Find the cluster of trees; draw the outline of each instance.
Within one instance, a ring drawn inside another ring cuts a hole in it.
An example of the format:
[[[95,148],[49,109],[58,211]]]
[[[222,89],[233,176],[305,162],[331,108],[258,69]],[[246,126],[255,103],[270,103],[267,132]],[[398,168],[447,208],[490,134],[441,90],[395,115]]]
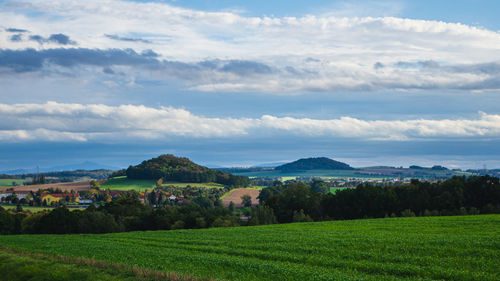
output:
[[[83,211],[71,211],[64,207],[56,208],[50,211],[41,211],[34,214],[27,212],[17,212],[7,211],[0,207],[0,234],[50,234],[87,233],[104,233],[143,230],[163,230],[189,228],[198,228],[232,226],[240,226],[238,217],[231,214],[228,209],[220,206],[203,207],[194,202],[188,205],[178,205],[155,208],[143,204],[134,198],[123,198],[96,208],[92,205]]]
[[[292,182],[285,185],[278,183],[271,187],[263,189],[259,197],[259,202],[271,210],[279,223],[298,221],[340,219],[377,218],[390,216],[441,215],[460,215],[484,213],[500,213],[500,184],[498,178],[487,176],[474,176],[470,177],[454,177],[447,180],[433,183],[414,180],[410,183],[397,186],[384,186],[369,184],[361,184],[357,188],[341,190],[331,195],[324,187],[324,183],[316,180],[309,184],[302,182]]]
[[[161,178],[165,181],[194,182],[213,182],[231,186],[247,186],[250,178],[242,176],[236,176],[195,164],[187,158],[176,157],[172,155],[162,155],[160,156],[143,162],[136,166],[130,166],[126,171],[127,177],[131,179],[150,179],[157,180]]]

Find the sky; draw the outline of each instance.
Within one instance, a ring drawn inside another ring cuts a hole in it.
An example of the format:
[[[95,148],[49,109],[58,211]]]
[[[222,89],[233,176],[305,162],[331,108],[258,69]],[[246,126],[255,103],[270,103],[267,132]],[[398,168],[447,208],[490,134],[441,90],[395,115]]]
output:
[[[388,0],[384,1],[248,1],[238,0],[200,1],[37,0],[33,1],[0,1],[0,171],[37,167],[50,167],[89,161],[120,168],[166,153],[187,157],[198,163],[213,167],[250,166],[291,161],[305,157],[326,156],[359,167],[378,165],[402,166],[417,165],[443,165],[452,168],[500,168],[500,34],[499,1],[429,1]]]

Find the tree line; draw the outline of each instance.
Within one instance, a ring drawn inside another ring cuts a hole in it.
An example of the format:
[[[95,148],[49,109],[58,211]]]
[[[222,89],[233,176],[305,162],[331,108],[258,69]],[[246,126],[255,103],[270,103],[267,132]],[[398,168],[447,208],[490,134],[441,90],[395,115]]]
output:
[[[409,216],[463,215],[485,213],[500,213],[500,185],[499,178],[487,176],[472,176],[470,177],[454,177],[447,180],[433,183],[416,180],[397,186],[388,186],[368,184],[361,184],[356,188],[343,189],[332,194],[324,182],[317,180],[310,182],[289,182],[285,184],[278,181],[272,186],[262,190],[259,196],[259,206],[252,208],[249,222],[241,221],[231,208],[225,208],[217,197],[200,196],[181,204],[156,204],[156,209],[152,204],[145,205],[135,198],[124,197],[105,204],[97,208],[92,205],[84,211],[70,211],[64,207],[56,208],[50,211],[43,211],[33,214],[21,210],[7,211],[0,207],[0,234],[39,233],[102,233],[141,230],[150,230],[212,227],[299,222]]]
[[[455,176],[447,180],[434,183],[416,180],[412,180],[411,183],[394,186],[388,186],[369,184],[361,184],[356,188],[351,188],[338,191],[334,194],[329,193],[321,181],[314,181],[309,184],[302,182],[294,182],[283,185],[278,182],[274,186],[263,189],[259,196],[260,204],[271,210],[277,222],[282,223],[297,221],[296,219],[309,220],[336,220],[406,216],[455,215],[462,215],[484,213],[500,213],[500,186],[499,179],[495,177],[483,176],[459,177]]]

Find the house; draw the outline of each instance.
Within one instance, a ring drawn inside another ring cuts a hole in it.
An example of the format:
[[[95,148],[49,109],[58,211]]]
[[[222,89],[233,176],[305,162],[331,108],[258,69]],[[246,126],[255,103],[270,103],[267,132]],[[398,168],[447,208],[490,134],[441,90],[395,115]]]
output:
[[[15,195],[19,200],[24,199],[26,199],[30,192],[31,191],[9,191],[11,192],[1,193],[0,194],[0,201],[1,201],[6,199],[2,199],[10,196]]]
[[[63,200],[68,197],[72,199],[73,198],[74,198],[74,202],[79,203],[79,197],[74,197],[73,194],[69,193],[61,193],[59,194],[42,194],[41,197],[42,204],[50,205],[60,201]]]

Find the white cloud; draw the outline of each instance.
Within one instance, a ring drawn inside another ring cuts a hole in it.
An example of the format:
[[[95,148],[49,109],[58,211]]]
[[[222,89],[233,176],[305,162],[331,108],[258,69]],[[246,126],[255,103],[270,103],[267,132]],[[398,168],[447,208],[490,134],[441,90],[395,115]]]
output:
[[[241,60],[258,62],[268,66],[276,71],[257,76],[235,75],[218,71],[204,71],[195,75],[196,79],[186,79],[186,75],[175,75],[175,69],[166,71],[160,69],[156,71],[127,69],[140,79],[141,75],[160,80],[172,78],[183,80],[188,88],[203,91],[249,91],[279,93],[289,93],[323,91],[365,91],[395,89],[437,89],[500,90],[500,72],[457,72],[446,66],[475,65],[485,63],[500,63],[500,33],[463,24],[389,17],[341,17],[337,14],[307,15],[300,17],[247,17],[231,12],[206,12],[180,8],[162,3],[140,3],[111,0],[105,2],[94,0],[85,1],[37,0],[28,3],[27,8],[43,14],[32,18],[23,10],[19,10],[3,5],[0,16],[10,27],[30,30],[24,37],[34,34],[45,37],[60,33],[68,36],[82,48],[106,50],[112,48],[132,48],[138,53],[151,49],[161,56],[157,59],[190,64],[208,60]],[[20,50],[28,47],[38,50],[63,47],[50,42],[41,45],[35,41],[14,42],[9,39],[12,33],[0,30],[0,47],[4,49]],[[439,67],[431,68],[418,65],[418,61],[434,61]],[[398,62],[414,63],[416,67],[399,67]],[[385,66],[380,68],[374,67],[377,63]],[[125,38],[128,40],[117,40],[112,38]]]
[[[363,120],[346,116],[337,119],[323,120],[304,118],[280,117],[265,115],[259,118],[209,118],[193,114],[187,110],[169,107],[154,108],[134,105],[109,106],[100,104],[66,104],[49,102],[44,104],[0,104],[0,140],[6,142],[31,141],[111,141],[122,141],[138,139],[157,140],[165,140],[172,137],[207,138],[222,138],[243,137],[256,138],[264,136],[297,136],[307,138],[351,138],[363,140],[421,140],[451,138],[500,138],[500,116],[483,113],[476,119],[455,119],[429,120],[425,119],[409,120]]]

